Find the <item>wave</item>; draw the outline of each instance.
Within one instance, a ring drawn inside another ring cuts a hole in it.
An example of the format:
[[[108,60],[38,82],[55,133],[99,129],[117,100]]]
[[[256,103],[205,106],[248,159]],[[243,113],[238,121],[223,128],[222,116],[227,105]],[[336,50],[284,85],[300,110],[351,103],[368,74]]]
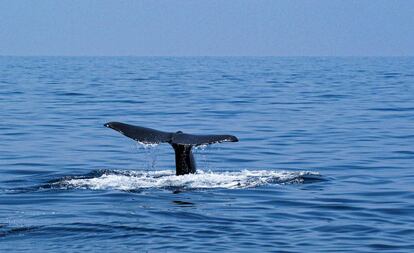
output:
[[[125,191],[131,191],[155,188],[156,189],[180,189],[184,190],[199,189],[215,189],[219,188],[226,189],[238,189],[249,188],[273,184],[280,184],[303,183],[317,180],[321,180],[321,176],[318,172],[306,171],[293,171],[257,170],[230,171],[218,172],[198,170],[196,174],[192,174],[176,176],[174,170],[142,171],[116,170],[97,170],[85,176],[80,176],[66,177],[50,182],[46,188],[61,188],[101,190],[111,189]]]

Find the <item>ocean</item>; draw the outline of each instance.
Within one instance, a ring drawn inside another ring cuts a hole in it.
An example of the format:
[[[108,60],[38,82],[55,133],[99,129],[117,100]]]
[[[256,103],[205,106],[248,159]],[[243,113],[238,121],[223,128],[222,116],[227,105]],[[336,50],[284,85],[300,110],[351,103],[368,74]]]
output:
[[[0,243],[0,252],[380,252],[414,252],[414,57],[285,57],[0,57]],[[215,144],[195,149],[198,172],[192,175],[175,176],[174,152],[169,144],[143,146],[102,125],[110,120],[172,132],[181,131],[194,134],[231,134],[239,137],[239,142]]]

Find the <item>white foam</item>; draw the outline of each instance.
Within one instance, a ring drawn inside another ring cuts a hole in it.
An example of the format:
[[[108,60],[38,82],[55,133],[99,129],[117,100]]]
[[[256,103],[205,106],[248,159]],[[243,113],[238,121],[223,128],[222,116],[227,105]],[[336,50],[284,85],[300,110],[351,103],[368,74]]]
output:
[[[125,190],[135,190],[153,188],[168,188],[197,189],[202,189],[225,188],[230,189],[255,187],[270,184],[299,183],[303,182],[304,177],[320,177],[319,173],[315,172],[305,171],[296,172],[288,171],[256,170],[246,170],[235,172],[205,172],[200,170],[195,174],[191,174],[179,176],[175,176],[175,171],[170,170],[152,171],[128,171],[117,170],[113,171],[108,171],[102,174],[92,178],[79,178],[67,179],[58,183],[67,186],[65,187],[84,188],[98,190],[108,189]]]

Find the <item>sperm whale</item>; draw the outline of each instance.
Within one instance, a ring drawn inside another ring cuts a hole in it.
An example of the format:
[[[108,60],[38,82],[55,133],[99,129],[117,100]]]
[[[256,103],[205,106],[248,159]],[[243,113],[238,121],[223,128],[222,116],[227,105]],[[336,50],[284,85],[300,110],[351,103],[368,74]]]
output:
[[[176,175],[183,175],[197,172],[196,171],[196,163],[192,151],[192,147],[197,146],[225,142],[238,142],[238,138],[232,135],[196,135],[183,133],[181,130],[174,133],[161,131],[149,128],[131,125],[119,122],[109,122],[104,124],[105,127],[113,129],[134,140],[146,144],[150,144],[169,143],[173,148],[175,152]]]

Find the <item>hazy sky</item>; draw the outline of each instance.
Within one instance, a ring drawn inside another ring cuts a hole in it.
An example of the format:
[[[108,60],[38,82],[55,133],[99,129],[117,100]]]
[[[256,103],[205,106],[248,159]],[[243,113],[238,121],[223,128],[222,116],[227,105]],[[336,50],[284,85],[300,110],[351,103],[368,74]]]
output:
[[[37,0],[0,0],[0,55],[81,55],[194,56],[202,55],[223,56],[243,55],[272,56],[306,56],[310,55],[357,56],[372,55],[376,56],[403,55],[414,56],[414,1],[408,0],[279,0],[165,0],[161,1],[153,0],[144,1],[136,0]]]

